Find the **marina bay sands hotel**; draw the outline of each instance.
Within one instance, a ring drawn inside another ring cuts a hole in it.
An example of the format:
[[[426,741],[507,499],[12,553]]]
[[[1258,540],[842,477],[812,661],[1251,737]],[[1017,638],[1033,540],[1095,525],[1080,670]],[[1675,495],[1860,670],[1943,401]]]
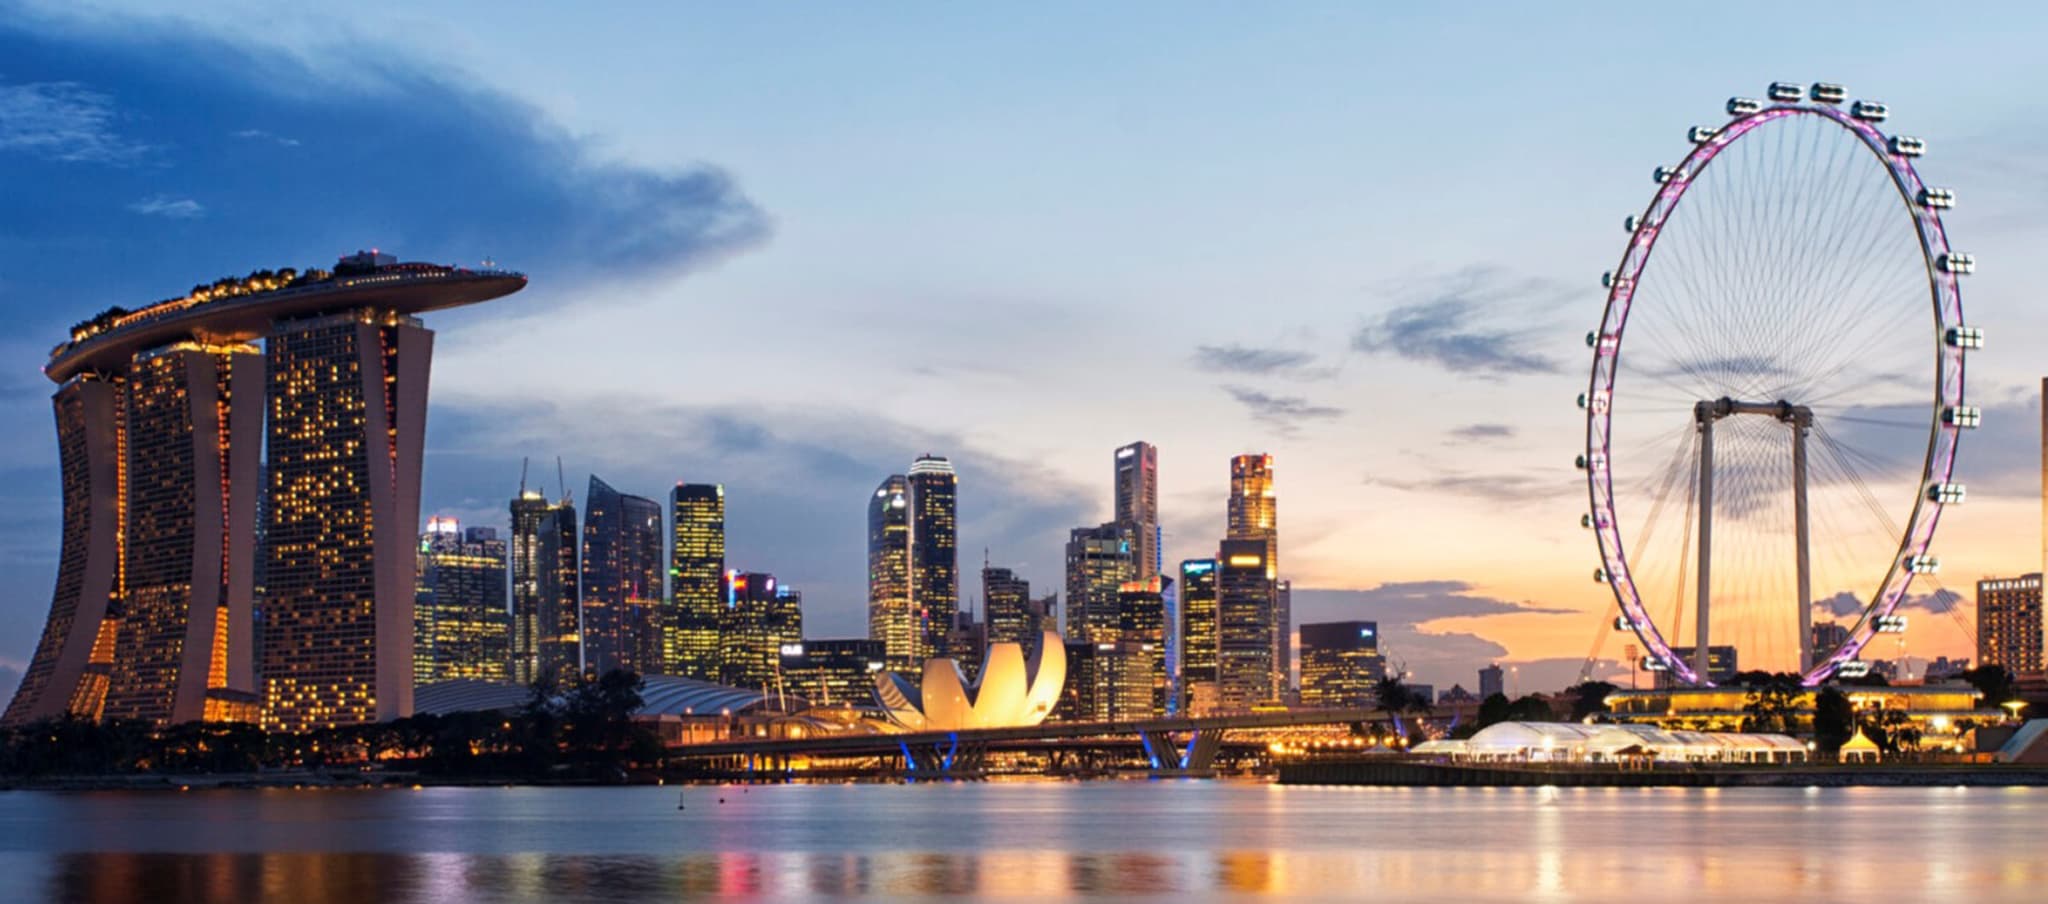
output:
[[[163,725],[203,719],[258,722],[273,730],[299,730],[386,720],[410,714],[416,541],[432,335],[417,315],[509,295],[527,284],[523,274],[395,261],[390,255],[367,251],[343,258],[331,270],[267,271],[196,287],[189,294],[130,311],[116,307],[76,326],[48,360],[62,476],[62,540],[57,580],[45,629],[3,722],[12,726],[69,713],[92,719],[136,719]]]

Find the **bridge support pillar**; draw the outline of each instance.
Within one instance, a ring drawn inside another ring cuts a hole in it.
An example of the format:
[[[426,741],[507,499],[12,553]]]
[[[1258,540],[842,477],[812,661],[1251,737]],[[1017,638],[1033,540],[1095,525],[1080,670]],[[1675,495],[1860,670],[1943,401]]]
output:
[[[1189,732],[1145,731],[1140,733],[1141,742],[1150,763],[1150,772],[1155,777],[1213,777],[1215,756],[1225,731],[1218,726]]]
[[[963,744],[956,733],[936,742],[914,744],[907,742],[898,742],[904,765],[904,775],[912,780],[981,778],[985,772],[987,744],[971,742]]]

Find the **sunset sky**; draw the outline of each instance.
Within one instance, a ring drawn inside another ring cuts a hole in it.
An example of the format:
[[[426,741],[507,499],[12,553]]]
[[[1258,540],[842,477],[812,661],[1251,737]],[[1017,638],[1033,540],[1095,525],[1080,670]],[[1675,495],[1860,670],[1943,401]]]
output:
[[[358,247],[472,267],[486,259],[530,274],[531,288],[499,302],[428,318],[438,333],[423,512],[503,528],[523,456],[552,495],[558,455],[577,498],[592,472],[625,491],[662,499],[676,480],[726,484],[733,563],[804,589],[808,634],[850,637],[865,626],[864,505],[875,484],[925,451],[950,456],[959,470],[964,599],[984,550],[1044,591],[1060,588],[1066,529],[1109,517],[1113,448],[1139,438],[1159,446],[1168,561],[1211,554],[1222,531],[1230,455],[1270,451],[1277,461],[1282,573],[1296,585],[1295,620],[1378,619],[1392,658],[1443,689],[1491,660],[1518,665],[1520,691],[1567,685],[1590,650],[1621,656],[1592,538],[1580,528],[1586,346],[1629,215],[1651,197],[1651,169],[1683,156],[1687,126],[1721,121],[1729,95],[1760,95],[1771,80],[1832,80],[1891,106],[1889,129],[1927,138],[1922,175],[1957,192],[1950,235],[1980,262],[1963,299],[1990,342],[1970,363],[1970,396],[1987,414],[1960,457],[1971,501],[1942,520],[1940,585],[1969,597],[1978,576],[2040,570],[2039,382],[2048,333],[2043,256],[2048,64],[2035,45],[2048,11],[2028,4],[1952,17],[1922,4],[1882,10],[1720,3],[1704,20],[1641,4],[1375,9],[1354,5],[1088,4],[779,7],[564,4],[508,16],[486,2],[337,4],[324,11],[194,0],[174,19],[147,3],[0,3],[0,301],[11,320],[0,353],[0,694],[10,693],[46,617],[59,540],[56,451],[42,363],[67,326],[113,304],[134,307],[258,267],[323,266]],[[1966,602],[1958,619],[1920,607],[1906,641],[1911,655],[1971,655]]]

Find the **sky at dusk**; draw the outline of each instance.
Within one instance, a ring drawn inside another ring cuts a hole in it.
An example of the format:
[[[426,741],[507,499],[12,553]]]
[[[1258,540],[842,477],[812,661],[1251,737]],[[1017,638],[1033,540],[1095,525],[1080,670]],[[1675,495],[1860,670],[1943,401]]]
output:
[[[803,588],[807,634],[848,637],[865,630],[865,502],[877,483],[925,451],[950,456],[959,470],[963,599],[984,552],[1046,591],[1061,587],[1066,530],[1110,517],[1112,450],[1138,438],[1159,446],[1167,560],[1213,555],[1234,453],[1276,456],[1282,575],[1294,580],[1296,620],[1378,619],[1391,658],[1443,689],[1492,660],[1517,665],[1520,691],[1567,685],[1590,650],[1621,656],[1592,537],[1581,529],[1585,335],[1601,314],[1600,276],[1623,251],[1622,219],[1650,198],[1652,168],[1683,156],[1687,126],[1720,121],[1727,96],[1760,95],[1770,80],[1834,80],[1891,105],[1890,129],[1927,138],[1921,174],[1958,194],[1949,233],[1980,262],[1963,299],[1990,342],[1970,363],[1970,396],[1987,418],[1961,449],[1970,503],[1943,516],[1940,586],[1968,597],[1978,576],[2040,570],[2039,385],[2048,314],[2030,290],[2045,283],[2047,62],[2035,45],[2048,11],[2024,4],[1931,21],[1927,5],[1793,13],[1773,4],[1719,4],[1706,22],[1644,5],[1478,5],[1444,10],[1357,5],[1037,4],[1028,7],[549,5],[507,14],[496,4],[190,2],[168,17],[148,3],[0,3],[0,376],[0,694],[10,694],[46,617],[58,546],[57,456],[42,362],[68,326],[112,304],[134,307],[254,268],[324,266],[359,247],[470,267],[488,259],[531,276],[520,295],[427,318],[437,338],[422,513],[502,528],[526,457],[530,482],[558,494],[557,455],[579,500],[589,476],[658,500],[679,480],[727,486],[731,564]],[[1970,655],[1969,601],[1923,595],[1905,642],[1914,656]]]

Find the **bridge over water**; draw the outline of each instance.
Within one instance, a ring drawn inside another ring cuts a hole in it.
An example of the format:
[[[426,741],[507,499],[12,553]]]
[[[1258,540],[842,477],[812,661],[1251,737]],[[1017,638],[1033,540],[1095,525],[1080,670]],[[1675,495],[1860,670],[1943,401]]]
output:
[[[1051,757],[1141,753],[1150,774],[1163,777],[1205,777],[1213,775],[1219,752],[1244,752],[1264,745],[1230,736],[1256,730],[1345,725],[1358,727],[1394,721],[1393,715],[1380,709],[1346,708],[1100,722],[1054,722],[1007,728],[877,734],[848,734],[795,738],[747,738],[673,746],[666,755],[672,764],[689,764],[712,770],[768,776],[789,774],[795,760],[880,763],[878,775],[899,775],[911,778],[956,778],[984,776],[988,754],[995,752],[1040,753]],[[1477,706],[1455,705],[1437,708],[1431,719],[1473,718]]]

